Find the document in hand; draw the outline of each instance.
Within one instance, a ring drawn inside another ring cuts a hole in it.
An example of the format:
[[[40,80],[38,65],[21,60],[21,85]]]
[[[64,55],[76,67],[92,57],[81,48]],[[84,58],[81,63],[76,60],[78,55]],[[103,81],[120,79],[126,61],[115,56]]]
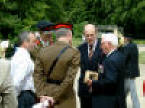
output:
[[[85,83],[89,80],[98,80],[98,73],[96,71],[92,71],[88,70],[85,72],[84,84]]]

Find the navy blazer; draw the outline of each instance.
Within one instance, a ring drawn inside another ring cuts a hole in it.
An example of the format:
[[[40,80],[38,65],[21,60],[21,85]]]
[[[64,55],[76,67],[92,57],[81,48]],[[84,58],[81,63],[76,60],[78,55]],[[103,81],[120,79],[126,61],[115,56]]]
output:
[[[84,78],[86,70],[89,70],[96,71],[97,73],[98,69],[98,64],[101,63],[102,59],[101,61],[101,55],[102,57],[101,52],[102,52],[100,48],[100,40],[98,40],[94,53],[95,54],[93,54],[91,59],[89,59],[88,54],[88,43],[86,42],[80,45],[78,48],[80,52],[81,56],[81,63],[80,61],[81,65],[81,72],[79,80],[79,96],[82,97],[80,96],[84,97],[82,96],[86,97],[92,95],[88,92],[89,88],[85,83],[84,85]]]
[[[101,105],[101,107],[99,108],[124,108],[126,107],[125,102],[124,84],[124,77],[125,61],[125,57],[120,52],[116,50],[117,51],[112,52],[108,57],[107,56],[103,63],[104,69],[104,71],[101,78],[98,80],[92,82],[92,93],[94,97],[93,98],[93,108],[94,108],[99,105]]]
[[[125,75],[126,73],[126,78],[134,78],[140,76],[139,64],[138,57],[139,59],[139,54],[137,46],[135,43],[129,43],[127,44],[123,47],[122,47],[120,51],[125,55],[126,60],[125,64],[126,68],[126,72]]]

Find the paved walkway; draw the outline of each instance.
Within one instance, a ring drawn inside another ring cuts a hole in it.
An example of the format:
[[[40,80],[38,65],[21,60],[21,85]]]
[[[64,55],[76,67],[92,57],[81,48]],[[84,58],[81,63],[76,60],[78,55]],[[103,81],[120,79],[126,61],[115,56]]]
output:
[[[143,95],[143,80],[145,80],[145,64],[140,64],[140,67],[141,71],[140,69],[141,75],[142,76],[136,79],[136,83],[137,93],[140,101],[141,107],[141,108],[145,108],[145,97]],[[126,108],[132,108],[132,105],[130,93],[127,99],[127,102],[128,106],[127,104],[128,107]]]
[[[143,51],[145,51],[145,47],[138,47],[140,52]]]

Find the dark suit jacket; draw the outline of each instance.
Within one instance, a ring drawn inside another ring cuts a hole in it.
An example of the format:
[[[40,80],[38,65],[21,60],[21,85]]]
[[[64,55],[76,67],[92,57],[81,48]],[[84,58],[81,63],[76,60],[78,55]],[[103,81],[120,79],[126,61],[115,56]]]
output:
[[[124,54],[126,59],[125,62],[126,70],[126,74],[125,72],[126,76],[124,77],[130,78],[134,78],[140,76],[139,66],[138,57],[139,56],[138,51],[137,45],[133,43],[128,43],[128,44],[123,47],[122,47],[120,51]]]
[[[84,81],[85,71],[88,70],[96,71],[97,73],[98,69],[98,63],[102,60],[98,59],[101,58],[101,51],[100,46],[100,42],[99,40],[96,46],[95,51],[91,59],[88,58],[88,43],[84,42],[86,43],[81,44],[78,48],[81,54],[81,74],[79,80],[79,96],[82,97],[87,97],[91,95],[88,91],[89,88],[88,87],[85,83],[84,85]]]
[[[93,103],[93,108],[96,108],[96,106],[101,106],[98,108],[125,108],[125,101],[124,84],[124,69],[125,59],[123,55],[118,51],[114,51],[105,59],[103,64],[104,68],[104,71],[102,75],[102,78],[98,80],[94,81],[93,81],[92,85]]]

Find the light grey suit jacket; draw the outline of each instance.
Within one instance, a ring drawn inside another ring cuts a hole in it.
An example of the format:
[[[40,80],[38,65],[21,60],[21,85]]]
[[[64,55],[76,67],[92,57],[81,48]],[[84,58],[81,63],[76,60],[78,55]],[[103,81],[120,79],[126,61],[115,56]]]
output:
[[[10,61],[7,60],[3,58],[4,59],[0,59],[0,108],[17,108],[17,101],[16,96],[14,91],[14,87],[12,85],[12,81],[10,77]]]

